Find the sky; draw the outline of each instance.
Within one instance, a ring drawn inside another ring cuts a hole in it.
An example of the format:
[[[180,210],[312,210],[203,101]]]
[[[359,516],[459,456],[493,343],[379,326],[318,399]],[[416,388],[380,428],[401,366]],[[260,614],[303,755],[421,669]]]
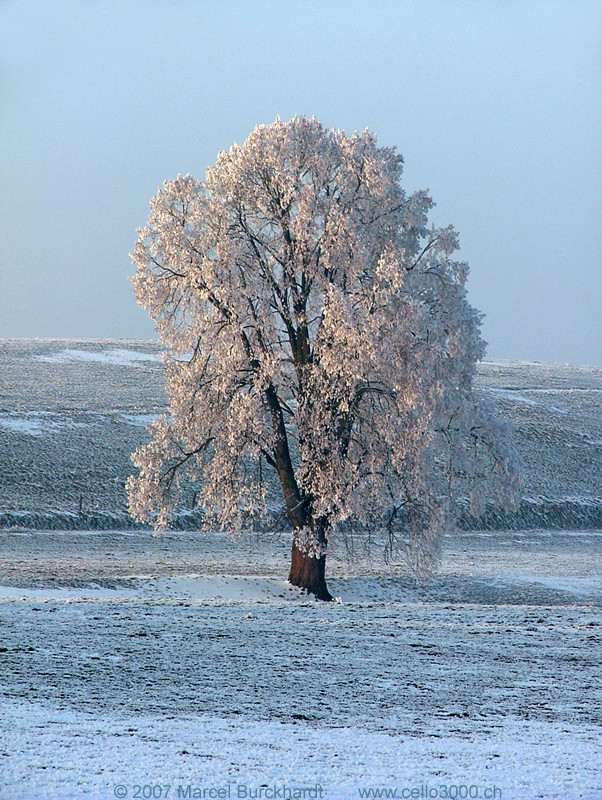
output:
[[[470,263],[469,300],[485,314],[483,330],[489,357],[602,365],[602,3],[589,1],[435,0],[278,0],[0,0],[0,337],[154,338],[154,328],[146,312],[137,307],[130,281],[136,229],[146,224],[150,200],[164,181],[186,172],[202,178],[220,151],[243,141],[256,125],[297,115],[316,116],[324,125],[350,131],[371,129],[385,147],[395,145],[405,158],[404,187],[409,191],[428,188],[437,205],[431,217],[436,225],[454,224],[460,235],[460,258]]]

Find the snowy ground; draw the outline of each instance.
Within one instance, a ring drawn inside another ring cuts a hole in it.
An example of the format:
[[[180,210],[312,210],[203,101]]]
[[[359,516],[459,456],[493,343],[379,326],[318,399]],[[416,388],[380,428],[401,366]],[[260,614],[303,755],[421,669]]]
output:
[[[125,481],[132,468],[129,454],[148,437],[145,426],[166,407],[158,343],[120,340],[0,340],[0,528],[0,599],[0,800],[60,800],[163,797],[355,798],[373,788],[398,797],[493,797],[508,800],[602,798],[600,731],[602,708],[600,670],[602,598],[601,531],[552,529],[600,525],[602,501],[602,368],[504,361],[480,364],[476,384],[496,401],[500,414],[515,425],[514,441],[525,468],[525,495],[536,503],[537,515],[518,516],[518,527],[541,525],[548,530],[466,532],[447,542],[442,571],[425,586],[417,586],[394,565],[385,567],[377,547],[348,564],[342,543],[329,554],[329,584],[340,603],[315,603],[285,584],[289,544],[284,536],[250,537],[235,545],[222,536],[178,532],[157,539],[144,530],[64,531],[79,525],[91,529],[132,525],[125,510]]]
[[[262,543],[254,537],[235,545],[221,536],[172,533],[158,539],[145,532],[62,533],[0,532],[0,677],[3,736],[0,747],[0,799],[15,800],[168,796],[220,796],[275,797],[274,788],[306,789],[305,797],[346,798],[360,797],[359,789],[397,788],[397,797],[489,796],[515,800],[530,798],[602,798],[599,725],[602,720],[599,665],[602,619],[601,532],[464,533],[449,541],[441,574],[423,588],[376,561],[347,565],[341,549],[330,561],[330,588],[342,601],[328,605],[311,601],[285,584],[287,542],[279,536]]]

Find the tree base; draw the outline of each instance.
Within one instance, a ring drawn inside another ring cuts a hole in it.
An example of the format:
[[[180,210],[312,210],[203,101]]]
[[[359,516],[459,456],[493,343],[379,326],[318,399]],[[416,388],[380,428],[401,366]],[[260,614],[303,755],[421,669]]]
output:
[[[328,590],[325,578],[325,565],[326,559],[325,555],[316,558],[303,552],[293,542],[291,558],[291,567],[288,580],[292,585],[302,589],[314,595],[317,599],[325,601],[332,601],[333,597]]]

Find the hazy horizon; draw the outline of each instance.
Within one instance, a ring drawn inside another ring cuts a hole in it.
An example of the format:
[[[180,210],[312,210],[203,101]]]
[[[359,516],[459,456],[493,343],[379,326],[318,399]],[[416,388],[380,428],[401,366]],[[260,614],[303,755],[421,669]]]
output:
[[[187,171],[201,178],[221,150],[243,140],[257,124],[301,114],[349,132],[370,128],[383,146],[396,146],[405,158],[404,188],[409,191],[427,187],[437,205],[431,219],[437,224],[453,224],[460,233],[460,258],[470,263],[469,301],[485,314],[483,336],[489,343],[487,358],[602,365],[602,268],[599,257],[602,162],[600,147],[602,128],[602,5],[584,0],[568,2],[374,2],[279,4],[271,1],[210,3],[187,0],[90,3],[73,0],[4,0],[0,5],[0,81],[2,100],[0,169],[5,193],[0,233],[0,338],[156,339],[148,314],[137,307],[129,279],[134,270],[128,255],[148,215],[149,201],[163,182]]]

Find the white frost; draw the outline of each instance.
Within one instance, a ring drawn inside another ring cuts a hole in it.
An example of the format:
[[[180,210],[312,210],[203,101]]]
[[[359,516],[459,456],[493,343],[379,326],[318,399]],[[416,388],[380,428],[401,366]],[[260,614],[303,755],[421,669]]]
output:
[[[77,422],[64,416],[59,417],[48,412],[39,411],[39,412],[30,411],[22,414],[12,413],[0,414],[0,427],[5,429],[32,436],[41,436],[65,429],[71,429],[87,427],[87,423],[81,422]]]
[[[65,363],[81,361],[85,361],[97,363],[103,363],[122,366],[132,366],[138,363],[161,361],[158,355],[119,348],[100,352],[96,352],[76,349],[66,349],[50,356],[37,356],[38,360],[51,363]]]
[[[155,414],[125,414],[120,414],[121,418],[131,425],[138,427],[146,427],[152,424],[161,415]]]
[[[311,725],[204,716],[182,718],[109,716],[103,717],[76,711],[67,712],[24,701],[6,703],[2,711],[7,733],[2,747],[13,755],[3,779],[11,800],[55,800],[84,796],[90,800],[112,798],[115,786],[126,786],[131,797],[135,786],[171,785],[170,797],[176,797],[177,785],[216,789],[231,786],[231,797],[237,797],[237,786],[321,786],[328,800],[347,800],[358,795],[358,787],[411,787],[451,785],[479,786],[481,790],[499,787],[505,800],[523,800],[536,797],[563,800],[593,800],[600,797],[596,774],[599,745],[598,731],[590,727],[539,723],[510,719],[488,736],[399,737],[352,727],[316,728]]]

